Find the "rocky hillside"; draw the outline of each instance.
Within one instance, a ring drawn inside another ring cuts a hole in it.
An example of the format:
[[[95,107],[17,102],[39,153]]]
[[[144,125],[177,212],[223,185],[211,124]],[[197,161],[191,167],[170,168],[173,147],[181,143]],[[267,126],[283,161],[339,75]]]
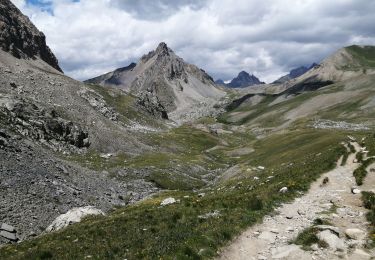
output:
[[[2,0],[0,4],[0,46],[2,50],[11,53],[15,58],[30,59],[34,59],[38,58],[44,61],[57,70],[61,72],[62,71],[55,56],[46,44],[45,36],[30,22],[29,18],[22,14],[10,0]]]
[[[164,43],[160,43],[156,50],[150,52],[139,60],[138,64],[132,64],[126,67],[86,81],[86,83],[97,84],[104,86],[115,86],[120,88],[135,95],[139,98],[139,103],[143,105],[150,113],[155,114],[155,110],[160,112],[158,114],[165,118],[166,114],[171,119],[177,121],[184,121],[189,120],[214,113],[213,106],[226,93],[216,88],[212,78],[204,71],[193,65],[187,63],[179,57]]]
[[[1,230],[0,243],[25,239],[40,234],[55,218],[73,208],[90,205],[106,211],[117,205],[125,205],[143,198],[158,189],[154,183],[145,180],[148,175],[147,170],[137,169],[126,171],[117,168],[116,161],[112,164],[106,159],[121,153],[123,160],[160,148],[149,139],[145,138],[149,133],[163,131],[167,128],[163,122],[159,122],[138,108],[135,97],[128,95],[117,89],[88,86],[59,73],[58,62],[45,43],[44,37],[14,5],[7,0],[0,3],[0,25],[2,29],[0,37],[0,100],[0,225],[4,223],[13,226],[17,232],[16,237]],[[106,164],[114,165],[114,170],[110,167],[104,168]],[[118,173],[127,177],[115,177]]]

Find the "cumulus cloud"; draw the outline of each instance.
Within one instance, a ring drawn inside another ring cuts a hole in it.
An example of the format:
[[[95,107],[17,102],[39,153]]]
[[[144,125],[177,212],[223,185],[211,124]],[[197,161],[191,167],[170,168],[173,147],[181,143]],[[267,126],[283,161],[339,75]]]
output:
[[[127,0],[31,0],[12,0],[46,35],[48,43],[59,59],[60,63],[66,74],[78,79],[86,79],[112,70],[138,60],[140,56],[155,48],[159,42],[164,41],[179,55],[189,62],[195,64],[204,69],[215,78],[232,79],[240,70],[245,70],[268,82],[272,81],[296,66],[307,65],[319,61],[340,47],[352,44],[375,44],[375,15],[375,1],[361,0],[338,0],[334,1],[318,0],[265,0],[261,1],[251,0],[174,0],[137,1]]]

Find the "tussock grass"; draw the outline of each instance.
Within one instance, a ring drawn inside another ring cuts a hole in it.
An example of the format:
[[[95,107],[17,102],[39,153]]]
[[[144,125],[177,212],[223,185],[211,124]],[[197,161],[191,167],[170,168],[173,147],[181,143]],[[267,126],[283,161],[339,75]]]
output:
[[[356,181],[357,185],[362,185],[364,180],[367,175],[367,171],[366,168],[374,162],[375,162],[375,158],[370,158],[364,161],[363,160],[361,166],[356,169],[353,173],[354,176]]]

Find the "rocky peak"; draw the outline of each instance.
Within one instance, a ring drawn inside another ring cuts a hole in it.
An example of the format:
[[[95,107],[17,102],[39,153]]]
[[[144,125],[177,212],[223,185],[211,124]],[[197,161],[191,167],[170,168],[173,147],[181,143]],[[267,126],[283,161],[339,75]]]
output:
[[[245,71],[241,71],[236,78],[233,79],[227,86],[234,88],[239,88],[251,86],[253,85],[264,84],[264,82],[261,82],[256,76],[252,75],[251,75]]]
[[[168,47],[166,43],[165,42],[161,42],[158,46],[155,52],[155,54],[160,55],[169,55],[170,51],[171,52],[173,51],[169,48]]]
[[[36,28],[29,19],[29,18],[22,14],[18,8],[9,0],[1,0],[0,5],[0,48],[5,51],[20,59],[35,59],[38,57],[56,69],[62,72],[62,71],[58,64],[58,61],[54,55],[46,44],[45,35]]]

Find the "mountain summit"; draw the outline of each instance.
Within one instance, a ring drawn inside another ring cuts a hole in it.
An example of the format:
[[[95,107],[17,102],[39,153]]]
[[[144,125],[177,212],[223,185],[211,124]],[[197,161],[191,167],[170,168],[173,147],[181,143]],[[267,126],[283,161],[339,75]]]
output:
[[[162,115],[168,114],[169,118],[179,121],[183,117],[195,117],[206,111],[208,107],[212,107],[220,97],[224,96],[224,92],[216,88],[212,78],[203,70],[191,64],[186,63],[183,59],[179,57],[168,47],[166,43],[161,42],[156,49],[141,57],[138,63],[114,71],[86,81],[86,83],[98,84],[104,86],[115,86],[120,88],[135,95],[139,98],[139,103],[143,105],[150,113],[155,114],[154,108],[163,111]],[[203,109],[196,109],[201,105]]]
[[[45,35],[36,28],[31,22],[27,16],[23,15],[17,7],[9,0],[2,0],[0,3],[0,48],[6,52],[8,52],[17,58],[28,59],[40,59],[47,63],[60,72],[62,71],[55,56],[46,44]]]
[[[264,82],[262,82],[255,76],[253,74],[251,75],[245,71],[241,71],[236,78],[234,78],[231,82],[227,84],[228,87],[235,88],[242,88],[251,86],[255,85],[264,84]]]

